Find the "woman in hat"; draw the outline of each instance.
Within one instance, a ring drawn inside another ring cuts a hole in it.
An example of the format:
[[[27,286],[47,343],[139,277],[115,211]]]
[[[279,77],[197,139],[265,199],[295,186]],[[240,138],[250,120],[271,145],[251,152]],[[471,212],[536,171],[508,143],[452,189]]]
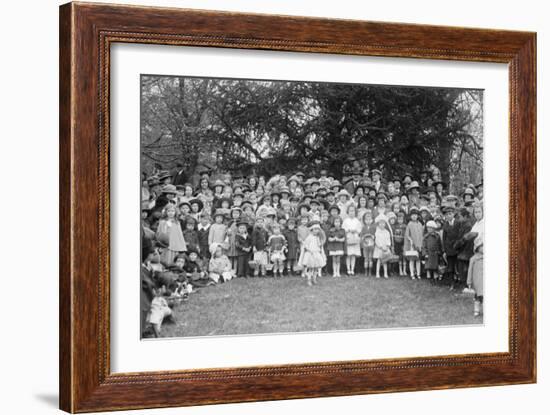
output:
[[[362,195],[357,198],[357,215],[358,219],[362,222],[363,217],[366,211],[369,210],[368,205],[368,199],[366,195]]]
[[[408,187],[407,188],[407,192],[409,200],[409,204],[417,206],[420,204],[419,198],[420,194],[419,189],[420,187],[417,181],[412,181]]]
[[[346,233],[346,257],[347,275],[351,276],[355,275],[355,268],[356,258],[361,255],[360,242],[360,234],[363,226],[357,217],[357,210],[354,204],[348,204],[346,212],[346,217],[343,221],[342,226]]]
[[[317,277],[320,271],[326,264],[326,258],[324,254],[323,246],[325,241],[322,234],[320,225],[318,221],[312,221],[309,225],[309,234],[306,238],[303,244],[303,247],[299,262],[305,269],[305,274],[307,277],[307,282],[309,286],[317,283]]]
[[[467,278],[467,283],[468,287],[474,290],[474,316],[479,316],[483,311],[483,291],[484,287],[483,276],[483,248],[484,244],[482,239],[476,239],[474,243],[474,254],[470,260]]]
[[[430,219],[426,224],[426,228],[427,230],[422,243],[422,254],[425,259],[425,267],[427,279],[432,279],[430,278],[438,279],[437,273],[439,265],[439,259],[442,254],[442,244],[440,236],[437,231],[438,227],[437,223]]]
[[[347,208],[349,204],[353,203],[350,199],[350,195],[348,191],[344,189],[341,189],[337,194],[337,206],[340,208],[342,219],[345,220]]]
[[[199,184],[199,188],[197,193],[197,197],[203,202],[203,207],[201,210],[204,208],[206,212],[210,214],[212,210],[212,206],[214,198],[213,192],[210,188],[210,181],[207,176],[203,176],[200,180]]]
[[[196,198],[189,201],[189,202],[191,209],[190,216],[197,221],[199,220],[199,217],[204,208],[204,204],[202,200],[198,198]]]
[[[187,249],[180,223],[176,216],[177,214],[177,210],[175,206],[169,203],[164,208],[162,212],[162,218],[159,223],[156,234],[156,240],[164,247],[161,256],[161,262],[166,266],[172,266],[174,259],[178,253],[186,251]]]
[[[191,200],[195,199],[194,194],[193,196],[194,191],[193,186],[189,183],[187,183],[183,185],[183,195],[180,196],[179,201],[180,203],[185,202],[189,203]]]

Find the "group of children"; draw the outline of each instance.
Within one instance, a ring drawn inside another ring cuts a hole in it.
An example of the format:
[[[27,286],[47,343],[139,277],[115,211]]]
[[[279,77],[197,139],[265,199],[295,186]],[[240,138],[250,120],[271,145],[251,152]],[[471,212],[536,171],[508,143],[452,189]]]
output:
[[[219,175],[216,180],[204,173],[196,187],[189,183],[173,184],[174,175],[163,171],[151,177],[144,177],[142,191],[142,247],[151,275],[173,273],[163,286],[173,295],[177,287],[188,295],[193,289],[227,281],[233,278],[303,276],[309,285],[314,285],[323,273],[331,273],[334,278],[341,278],[343,265],[349,277],[356,273],[388,279],[391,275],[406,276],[416,281],[424,277],[433,281],[447,281],[452,289],[467,285],[475,291],[475,314],[481,313],[483,240],[483,184],[465,186],[460,196],[449,194],[437,168],[432,165],[415,180],[411,174],[384,182],[380,170],[355,170],[343,183],[329,176],[326,170],[320,171],[320,177],[306,178],[300,171],[290,176],[277,175],[268,179],[259,175],[235,179],[228,175]],[[151,265],[151,254],[157,252],[155,264]]]

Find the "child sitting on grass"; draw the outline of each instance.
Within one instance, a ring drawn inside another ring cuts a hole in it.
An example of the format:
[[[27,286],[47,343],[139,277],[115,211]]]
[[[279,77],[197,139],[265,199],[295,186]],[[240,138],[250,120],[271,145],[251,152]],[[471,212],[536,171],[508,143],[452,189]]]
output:
[[[161,333],[162,324],[166,317],[172,317],[172,309],[169,307],[167,299],[164,296],[166,289],[164,285],[160,288],[153,289],[154,295],[147,318],[147,322],[153,327],[154,337],[160,337]]]
[[[211,258],[209,262],[209,278],[217,283],[221,282],[225,282],[231,280],[234,276],[234,272],[231,267],[231,263],[229,259],[223,252],[222,245],[217,243],[213,243],[210,247]]]

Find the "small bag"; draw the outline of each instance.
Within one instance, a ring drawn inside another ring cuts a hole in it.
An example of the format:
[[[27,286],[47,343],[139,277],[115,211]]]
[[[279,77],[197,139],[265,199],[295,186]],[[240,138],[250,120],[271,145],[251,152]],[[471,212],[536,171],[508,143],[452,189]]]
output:
[[[399,262],[398,261],[399,259],[399,257],[392,252],[390,251],[389,251],[382,254],[379,259],[382,264]]]
[[[418,260],[419,258],[419,252],[416,250],[405,250],[404,253],[405,258],[409,260]]]

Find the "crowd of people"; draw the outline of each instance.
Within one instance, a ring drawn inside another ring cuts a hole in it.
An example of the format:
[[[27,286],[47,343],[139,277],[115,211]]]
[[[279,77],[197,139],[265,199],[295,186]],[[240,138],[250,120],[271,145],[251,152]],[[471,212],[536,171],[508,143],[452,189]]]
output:
[[[329,175],[326,169],[313,176],[297,172],[289,175],[233,177],[229,174],[202,173],[195,186],[181,171],[159,171],[142,177],[141,237],[142,255],[142,330],[153,329],[153,335],[158,336],[163,320],[170,317],[172,305],[187,298],[193,292],[208,286],[223,283],[235,278],[279,278],[295,276],[304,278],[304,284],[315,285],[320,277],[330,275],[334,278],[358,275],[377,278],[404,277],[414,280],[426,279],[474,294],[474,315],[482,313],[483,289],[483,183],[465,185],[457,195],[449,193],[438,168],[432,164],[416,177],[409,173],[401,177],[385,178],[379,169],[354,169],[348,177],[340,181]]]

